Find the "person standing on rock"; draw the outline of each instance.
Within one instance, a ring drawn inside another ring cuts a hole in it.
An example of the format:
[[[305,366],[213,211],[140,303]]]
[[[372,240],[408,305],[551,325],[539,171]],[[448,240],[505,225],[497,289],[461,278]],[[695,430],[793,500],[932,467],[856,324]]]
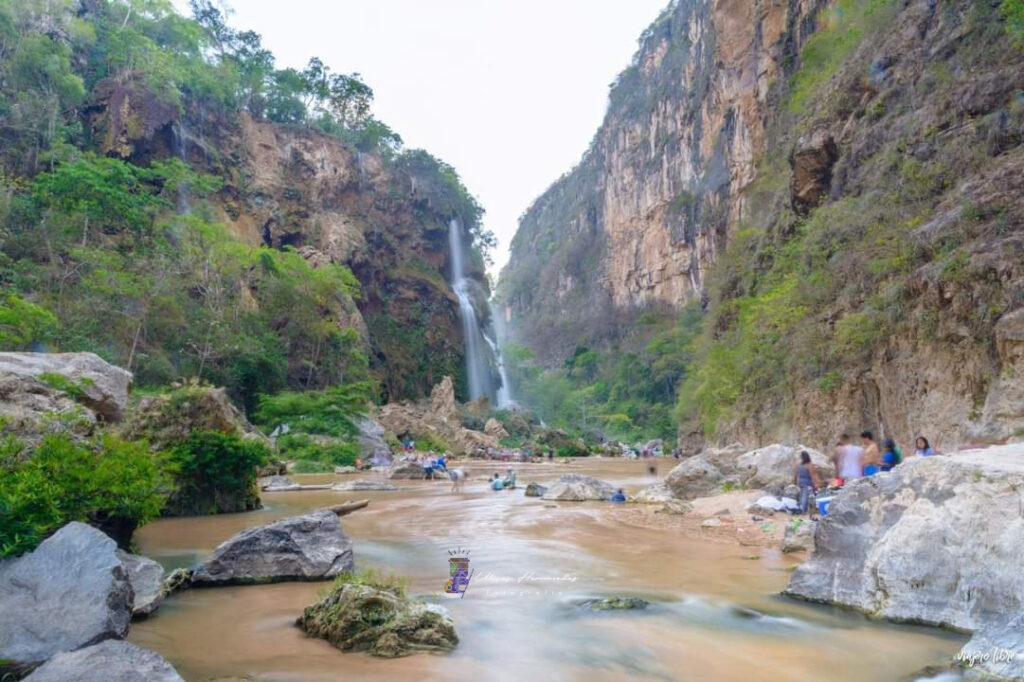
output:
[[[838,476],[844,483],[859,478],[863,476],[863,465],[864,449],[861,447],[851,442],[849,435],[844,433],[840,438],[840,444],[837,448],[838,467],[837,472]]]
[[[874,439],[873,434],[870,430],[866,430],[860,435],[864,444],[863,471],[863,476],[871,476],[878,473],[881,469],[882,462],[880,449],[877,443]]]
[[[814,492],[823,488],[820,478],[812,463],[810,455],[807,451],[801,451],[800,456],[800,461],[794,472],[794,482],[799,488],[798,502],[801,513],[806,513],[808,509],[810,498]]]

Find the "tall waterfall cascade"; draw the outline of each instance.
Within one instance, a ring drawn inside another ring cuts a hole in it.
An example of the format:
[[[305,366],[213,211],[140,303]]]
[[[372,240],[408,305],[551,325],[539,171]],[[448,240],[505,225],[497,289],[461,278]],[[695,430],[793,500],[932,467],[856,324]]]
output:
[[[500,409],[512,404],[511,391],[493,325],[490,305],[482,288],[478,282],[465,276],[464,261],[465,254],[463,228],[459,219],[451,219],[449,226],[449,241],[451,265],[451,285],[459,303],[460,321],[464,343],[468,390],[471,401],[486,396]]]

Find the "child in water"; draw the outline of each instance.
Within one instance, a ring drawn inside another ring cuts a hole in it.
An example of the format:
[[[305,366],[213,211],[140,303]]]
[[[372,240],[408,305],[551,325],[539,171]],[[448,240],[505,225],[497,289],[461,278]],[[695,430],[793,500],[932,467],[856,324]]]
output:
[[[495,491],[499,491],[504,489],[504,485],[500,479],[499,474],[495,473],[491,481],[490,485],[491,489]]]

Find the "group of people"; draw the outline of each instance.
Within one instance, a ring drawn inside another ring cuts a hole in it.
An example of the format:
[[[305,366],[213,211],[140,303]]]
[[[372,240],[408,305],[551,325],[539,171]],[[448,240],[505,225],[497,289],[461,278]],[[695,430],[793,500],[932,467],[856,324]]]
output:
[[[837,442],[832,460],[835,473],[833,484],[838,487],[849,481],[891,470],[903,462],[904,455],[892,439],[884,439],[881,445],[875,440],[873,432],[865,429],[861,434],[859,444],[853,441],[848,434],[842,434]],[[806,512],[811,495],[824,487],[807,451],[801,451],[800,460],[794,472],[794,482],[799,488],[798,504],[801,512]],[[914,456],[930,456],[936,454],[926,437],[921,436],[916,438]]]

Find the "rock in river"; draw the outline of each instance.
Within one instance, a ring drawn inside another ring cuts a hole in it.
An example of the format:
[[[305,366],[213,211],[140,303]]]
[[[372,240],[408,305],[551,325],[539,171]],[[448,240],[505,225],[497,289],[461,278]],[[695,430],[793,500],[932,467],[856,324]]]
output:
[[[26,678],[26,682],[81,682],[86,681],[121,682],[184,682],[172,666],[158,653],[121,640],[110,640],[74,651],[58,654]]]
[[[547,490],[547,487],[534,482],[530,482],[526,487],[524,494],[527,497],[542,497]]]
[[[578,603],[579,606],[594,611],[627,610],[641,610],[646,608],[650,603],[642,598],[628,597],[614,597],[612,598],[590,599]]]
[[[326,640],[344,652],[366,651],[372,655],[392,658],[423,651],[451,651],[459,642],[452,622],[445,609],[435,605],[409,600],[401,589],[364,584],[347,583],[338,586],[323,600],[306,608],[297,624],[309,634]]]
[[[61,652],[73,650],[112,638],[123,638],[127,633],[132,613],[133,592],[128,576],[116,551],[116,543],[102,532],[85,524],[72,522],[62,528],[29,554],[0,562],[0,658],[20,664],[40,663]]]
[[[198,586],[328,579],[353,568],[353,553],[351,543],[334,512],[324,510],[301,516],[286,518],[271,524],[242,531],[218,546],[211,557],[197,567],[192,578],[193,584]]]
[[[393,491],[398,489],[395,485],[383,481],[365,480],[358,480],[335,484],[332,489],[338,491]]]
[[[614,487],[610,484],[592,477],[579,474],[565,474],[555,483],[549,487],[543,495],[542,499],[552,501],[570,501],[607,500],[615,491]]]
[[[164,577],[164,569],[159,563],[148,558],[117,550],[117,555],[125,569],[134,593],[132,612],[133,618],[143,618],[149,615],[158,608],[164,597],[163,581]]]
[[[854,481],[834,498],[828,515],[817,524],[815,554],[795,570],[786,593],[811,600],[841,604],[887,618],[973,630],[1002,622],[1008,614],[1024,612],[1024,526],[1020,511],[1024,506],[1024,443],[962,453],[953,456],[910,457],[894,471]]]
[[[391,470],[390,478],[395,479],[425,479],[426,475],[425,470],[423,465],[411,459],[405,459],[395,463]]]

